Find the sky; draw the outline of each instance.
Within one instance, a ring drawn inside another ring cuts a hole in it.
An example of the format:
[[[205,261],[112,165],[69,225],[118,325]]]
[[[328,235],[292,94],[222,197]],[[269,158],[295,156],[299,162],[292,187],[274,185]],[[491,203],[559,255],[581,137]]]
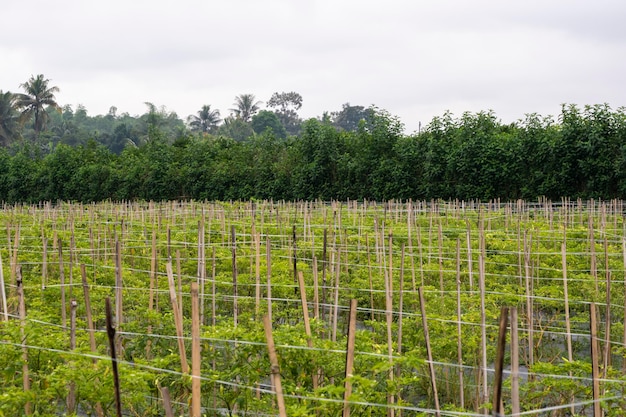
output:
[[[378,107],[401,119],[408,134],[448,111],[459,117],[465,112],[491,111],[504,123],[514,122],[532,113],[558,118],[562,104],[590,105],[608,103],[614,110],[626,104],[626,23],[626,3],[622,0],[526,0],[522,1],[470,0],[218,0],[32,0],[3,2],[0,30],[0,91],[21,92],[20,85],[33,75],[42,74],[61,90],[56,95],[59,105],[85,105],[89,115],[106,114],[111,106],[135,116],[147,112],[146,101],[174,112],[183,119],[207,104],[227,117],[238,94],[252,94],[265,105],[274,92],[297,92],[303,96],[302,118],[319,117],[326,111],[339,111],[344,104]]]

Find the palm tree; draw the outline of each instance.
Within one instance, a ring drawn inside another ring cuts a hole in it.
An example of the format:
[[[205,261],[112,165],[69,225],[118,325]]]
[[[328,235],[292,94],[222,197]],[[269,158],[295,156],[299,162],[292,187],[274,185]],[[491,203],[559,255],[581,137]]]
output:
[[[8,146],[13,139],[17,138],[18,132],[18,116],[15,110],[15,104],[16,96],[10,92],[3,93],[0,89],[0,143],[4,146]]]
[[[260,109],[261,101],[255,101],[256,99],[253,94],[241,94],[235,98],[235,108],[230,110],[234,113],[236,117],[241,119],[245,122],[249,122],[252,116]]]
[[[211,110],[211,105],[203,105],[201,109],[197,112],[198,116],[192,115],[188,116],[187,121],[192,131],[199,131],[205,133],[212,133],[216,131],[219,123],[221,121],[220,116],[219,110]]]
[[[26,94],[18,94],[15,104],[18,109],[21,109],[21,121],[24,123],[34,117],[34,125],[35,137],[38,138],[41,131],[45,130],[49,117],[47,112],[45,106],[53,108],[58,111],[62,110],[55,100],[54,93],[59,92],[59,88],[55,86],[49,88],[48,84],[50,80],[44,78],[43,73],[36,76],[32,76],[27,82],[19,85],[25,90]]]

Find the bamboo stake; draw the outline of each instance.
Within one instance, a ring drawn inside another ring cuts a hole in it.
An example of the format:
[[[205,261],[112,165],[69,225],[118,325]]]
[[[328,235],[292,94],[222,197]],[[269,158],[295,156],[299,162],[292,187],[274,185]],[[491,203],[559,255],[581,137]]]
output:
[[[58,251],[59,273],[60,282],[61,304],[61,319],[62,327],[66,328],[67,322],[66,316],[65,283],[65,279],[63,259],[62,241],[59,237],[58,242]]]
[[[512,415],[519,415],[520,411],[519,382],[519,346],[518,323],[518,316],[517,307],[512,307],[510,311],[511,315],[511,344],[510,348],[511,352],[511,397]]]
[[[600,403],[600,399],[599,366],[599,351],[597,343],[597,319],[596,306],[593,301],[590,305],[590,343],[591,349],[592,371],[592,378],[593,408],[593,417],[602,417],[602,412]]]
[[[2,303],[3,311],[3,317],[4,321],[8,321],[8,310],[6,290],[5,285],[4,275],[3,268],[2,257],[0,254],[0,302]],[[625,331],[625,340],[626,338],[626,329]],[[625,256],[625,263],[626,261],[626,254]]]
[[[300,291],[301,301],[303,312],[304,323],[305,329],[305,333],[307,337],[307,345],[309,348],[313,348],[312,334],[311,331],[309,315],[307,299],[306,293],[306,289],[304,281],[303,272],[299,270],[298,275],[298,283]],[[318,386],[318,373],[317,370],[313,375],[312,380],[312,384],[314,391]]]
[[[166,269],[168,280],[170,300],[175,323],[181,366],[181,372],[186,374],[189,370],[184,343],[183,324],[183,320],[181,312],[178,305],[175,283],[172,268],[172,264],[168,261],[166,264]]]
[[[44,236],[42,246],[42,282],[41,287],[43,291],[47,286],[48,273],[47,256],[47,251],[48,241]]]
[[[163,405],[166,417],[174,417],[169,390],[167,387],[159,387],[160,390],[162,395],[163,401]]]
[[[26,322],[26,312],[24,291],[21,270],[21,266],[16,264],[15,272],[16,276],[17,293],[19,300],[20,331],[22,346],[22,357],[23,363],[22,367],[23,381],[23,388],[24,392],[30,392],[30,385],[28,361],[28,350],[26,346],[26,334],[25,330]],[[31,415],[31,402],[26,402],[24,406],[25,415]]]
[[[611,322],[611,271],[609,270],[608,255],[608,240],[605,233],[604,246],[605,259],[606,293],[605,327],[604,355],[603,372],[602,376],[605,380],[607,376],[608,368],[611,364],[611,340],[610,336]]]
[[[457,239],[456,252],[456,272],[457,294],[456,300],[457,302],[456,308],[457,318],[457,357],[459,368],[459,393],[460,407],[465,409],[464,388],[464,374],[462,348],[462,326],[461,322],[462,318],[461,311],[461,276],[460,263],[461,265],[460,256],[460,239]]]
[[[70,302],[70,350],[73,351],[76,347],[76,313],[77,303],[73,298]],[[68,391],[66,403],[67,405],[67,412],[69,416],[75,412],[76,402],[76,387],[74,381],[69,381],[68,386]]]
[[[271,368],[270,367],[272,381],[276,395],[276,399],[278,404],[279,414],[280,417],[287,417],[284,401],[279,366],[272,333],[272,326],[268,316],[264,316],[263,321]]]
[[[270,322],[272,322],[272,304],[271,281],[271,270],[272,272],[271,263],[271,243],[269,237],[266,237],[266,273],[267,287],[267,291],[266,298],[267,296],[268,312],[267,316]]]
[[[236,240],[235,227],[233,224],[231,227],[232,260],[232,268],[233,290],[233,317],[234,327],[237,328],[238,318],[238,297],[237,278],[238,272],[237,268],[236,247]]]
[[[199,301],[198,286],[196,282],[192,282],[190,286],[192,314],[192,400],[192,410],[191,417],[201,417],[201,351],[200,330]]]
[[[117,417],[122,417],[121,399],[118,368],[115,337],[116,331],[113,325],[112,312],[110,300],[108,296],[105,300],[106,326],[112,364],[116,410]]]
[[[506,337],[508,314],[508,307],[502,307],[501,310],[499,325],[499,333],[497,343],[497,349],[495,365],[495,377],[494,377],[492,410],[494,410],[494,417],[498,417],[503,416],[502,395],[502,379],[506,341]]]
[[[115,261],[115,267],[116,285],[115,289],[116,305],[116,314],[115,321],[118,331],[120,331],[122,327],[121,325],[123,321],[123,295],[122,290],[123,286],[122,277],[121,245],[119,240],[116,238],[115,245],[116,250]],[[122,338],[119,336],[116,340],[117,344],[117,353],[122,357]]]
[[[319,319],[319,293],[318,270],[318,266],[317,257],[313,255],[312,259],[313,279],[314,299],[313,297],[314,315],[314,319]]]
[[[420,309],[422,318],[422,322],[427,354],[428,365],[429,369],[431,384],[435,406],[435,416],[440,417],[440,408],[436,380],[436,376],[432,356],[428,327],[426,312],[425,307],[425,301],[423,291],[423,287],[419,287],[418,292],[420,303]]]
[[[345,372],[344,395],[344,400],[343,417],[350,417],[350,405],[349,400],[352,393],[352,382],[354,362],[355,344],[356,323],[357,303],[357,299],[352,299],[350,305],[350,311],[348,331]]]
[[[254,237],[255,251],[255,317],[256,319],[260,318],[261,289],[260,264],[261,264],[260,243],[260,234],[255,233],[253,239]]]

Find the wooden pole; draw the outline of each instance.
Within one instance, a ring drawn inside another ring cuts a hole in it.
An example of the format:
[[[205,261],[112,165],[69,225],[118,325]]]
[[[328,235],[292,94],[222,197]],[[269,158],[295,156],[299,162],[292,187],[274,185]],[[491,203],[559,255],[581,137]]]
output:
[[[518,323],[518,316],[517,307],[512,307],[510,311],[511,315],[511,344],[510,348],[511,352],[511,397],[512,415],[519,415],[520,411],[519,382],[519,346]]]
[[[303,311],[303,315],[305,328],[305,333],[307,337],[307,345],[309,348],[313,348],[313,344],[310,323],[308,306],[306,293],[306,289],[305,285],[302,271],[298,271],[298,282],[300,291],[301,301]],[[313,375],[312,381],[313,389],[317,389],[318,383],[318,375],[317,370]]]
[[[465,408],[464,389],[464,374],[462,348],[462,327],[461,320],[462,322],[461,305],[461,291],[460,246],[460,239],[457,239],[456,252],[456,272],[457,294],[456,300],[457,326],[457,357],[459,368],[459,393],[460,407]]]
[[[123,320],[123,295],[122,290],[123,286],[122,277],[121,244],[117,238],[115,244],[116,251],[115,258],[115,267],[116,285],[115,289],[116,309],[115,321],[118,331],[120,331]],[[116,342],[117,354],[122,355],[122,342],[121,337],[117,337]]]
[[[238,317],[238,290],[237,286],[238,272],[237,268],[236,247],[236,241],[235,226],[231,225],[232,262],[232,268],[233,290],[233,318],[234,326],[237,327]]]
[[[115,337],[116,331],[113,322],[111,305],[109,296],[105,300],[106,326],[111,358],[112,360],[112,366],[114,383],[116,410],[117,417],[122,417],[121,400],[118,366],[116,352],[116,344]]]
[[[26,312],[24,291],[21,270],[21,266],[16,264],[15,270],[16,278],[17,292],[19,299],[20,332],[22,347],[22,357],[23,363],[22,367],[23,381],[23,388],[24,392],[30,392],[30,385],[28,361],[28,350],[26,346],[26,334],[25,330],[26,322]],[[26,402],[24,406],[25,415],[31,415],[31,402]]]
[[[190,290],[191,294],[192,314],[192,410],[191,417],[201,417],[201,352],[200,329],[199,304],[199,294],[197,282],[192,282]]]
[[[181,372],[185,373],[189,372],[188,364],[186,356],[186,352],[184,344],[183,323],[182,315],[178,305],[176,290],[171,261],[166,263],[166,269],[168,280],[170,300],[175,323],[181,366]]]
[[[430,376],[431,384],[435,406],[435,413],[436,417],[440,417],[440,408],[437,389],[435,372],[433,362],[429,336],[427,318],[426,316],[425,303],[423,291],[423,287],[420,286],[418,289],[418,293],[420,302],[420,307],[422,319],[423,330],[424,334],[427,353],[427,357]]]
[[[70,351],[73,351],[76,347],[76,315],[77,303],[73,298],[70,302]],[[67,411],[68,415],[74,414],[76,406],[76,387],[74,381],[69,381],[68,385],[67,404]]]
[[[91,352],[95,354],[97,353],[97,349],[95,337],[95,332],[90,301],[89,288],[87,280],[85,264],[81,264],[80,266],[85,305],[86,315],[86,320],[88,328],[90,347]],[[101,405],[98,401],[96,404],[96,414],[98,417],[102,417],[104,413]],[[98,360],[94,358],[92,363],[96,364]]]
[[[163,401],[163,405],[166,417],[174,417],[169,390],[167,387],[159,387],[160,390],[162,395]]]
[[[5,284],[4,276],[2,258],[0,254],[0,301],[2,304],[3,309],[3,313],[2,318],[3,316],[4,321],[8,321],[8,311],[7,298]],[[626,330],[625,332],[625,340],[626,338]]]
[[[268,316],[264,316],[263,321],[270,362],[270,367],[271,375],[276,395],[276,399],[278,404],[279,414],[280,417],[287,417],[287,415],[284,401],[280,374],[280,370],[276,353],[272,332],[272,327]]]
[[[497,342],[497,348],[495,366],[495,374],[493,388],[493,397],[492,408],[494,417],[498,417],[503,416],[504,411],[502,405],[502,380],[506,342],[506,337],[508,314],[508,307],[502,307],[501,310],[499,325],[499,332]]]
[[[347,349],[346,356],[344,392],[344,400],[343,417],[350,417],[350,405],[349,400],[352,393],[352,382],[354,362],[355,344],[356,323],[357,303],[357,299],[352,299],[350,305],[350,311],[348,331]]]
[[[61,238],[58,238],[58,252],[59,274],[60,283],[61,305],[61,319],[62,327],[66,327],[67,323],[66,314],[65,286],[65,279],[63,258],[62,243]]]
[[[599,351],[597,343],[597,317],[596,306],[593,301],[590,305],[590,343],[591,349],[592,371],[592,378],[593,408],[593,417],[602,417],[602,412],[600,403],[600,399],[599,366]]]

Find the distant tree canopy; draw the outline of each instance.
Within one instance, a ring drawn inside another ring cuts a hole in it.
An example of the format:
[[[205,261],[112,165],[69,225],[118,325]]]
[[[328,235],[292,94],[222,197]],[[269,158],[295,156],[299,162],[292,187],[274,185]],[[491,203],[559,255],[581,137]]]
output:
[[[84,106],[57,105],[54,93],[58,91],[42,74],[21,85],[26,93],[0,92],[0,200],[9,203],[66,200],[90,202],[102,200],[233,199],[433,199],[534,199],[540,196],[551,198],[626,198],[626,109],[613,110],[606,104],[584,106],[564,105],[557,119],[530,114],[516,123],[502,124],[492,112],[465,113],[458,117],[446,112],[417,133],[407,136],[399,120],[382,109],[344,104],[339,111],[325,113],[321,118],[302,121],[297,114],[303,98],[295,92],[273,94],[265,111],[251,93],[237,96],[233,113],[221,120],[219,111],[206,104],[184,121],[165,107],[146,102],[146,112],[138,117],[119,112],[113,105],[106,115],[90,116]]]

